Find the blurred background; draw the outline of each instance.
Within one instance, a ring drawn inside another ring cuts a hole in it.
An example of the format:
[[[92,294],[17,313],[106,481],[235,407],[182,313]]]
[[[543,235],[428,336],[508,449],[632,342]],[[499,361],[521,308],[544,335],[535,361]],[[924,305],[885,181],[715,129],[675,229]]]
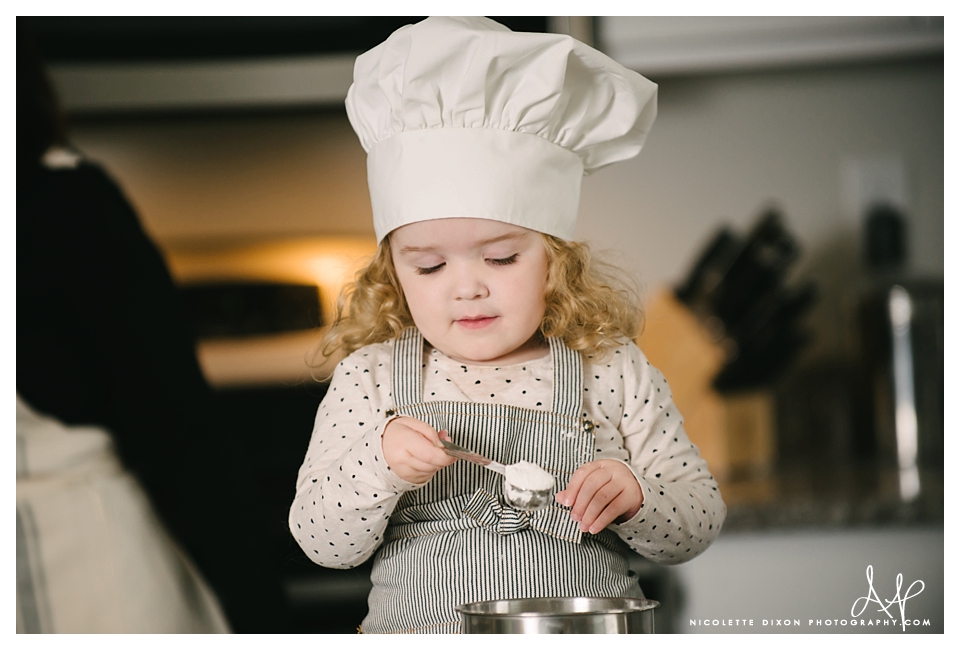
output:
[[[669,380],[691,436],[720,480],[730,512],[723,536],[704,556],[674,569],[636,562],[647,595],[663,602],[657,624],[661,631],[859,632],[856,628],[807,626],[808,619],[849,619],[854,599],[867,594],[866,566],[874,566],[877,591],[892,598],[896,573],[925,582],[925,592],[909,602],[908,613],[931,623],[913,631],[943,631],[943,432],[944,80],[942,17],[757,18],[498,17],[514,30],[571,33],[659,84],[659,117],[640,156],[584,178],[577,234],[604,259],[631,272],[641,284],[648,321],[639,344]],[[44,18],[28,19],[66,115],[71,144],[117,179],[167,263],[193,321],[202,371],[220,400],[247,424],[237,435],[258,459],[257,484],[272,503],[280,569],[293,632],[352,632],[364,614],[369,567],[339,573],[314,566],[285,535],[286,512],[332,361],[316,356],[319,327],[330,320],[339,287],[375,248],[363,152],[342,108],[356,56],[416,17],[198,18]],[[702,627],[703,619],[755,619],[754,628]],[[765,619],[801,620],[801,627],[762,627]]]

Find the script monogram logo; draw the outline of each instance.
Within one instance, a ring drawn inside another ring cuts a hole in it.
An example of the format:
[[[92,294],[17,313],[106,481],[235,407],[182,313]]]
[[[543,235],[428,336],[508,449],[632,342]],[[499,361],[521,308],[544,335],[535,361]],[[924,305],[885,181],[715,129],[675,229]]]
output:
[[[882,600],[877,593],[873,584],[873,565],[868,565],[866,572],[868,584],[868,594],[859,598],[854,602],[851,612],[852,617],[860,617],[870,602],[878,604],[878,611],[882,611],[895,621],[895,616],[890,611],[891,606],[895,603],[899,606],[902,629],[906,631],[905,612],[906,601],[920,594],[924,589],[924,582],[916,579],[901,597],[901,590],[903,583],[903,574],[898,574],[896,580],[896,595],[890,599]],[[915,585],[919,585],[919,590],[913,593]],[[857,606],[863,604],[857,612]]]

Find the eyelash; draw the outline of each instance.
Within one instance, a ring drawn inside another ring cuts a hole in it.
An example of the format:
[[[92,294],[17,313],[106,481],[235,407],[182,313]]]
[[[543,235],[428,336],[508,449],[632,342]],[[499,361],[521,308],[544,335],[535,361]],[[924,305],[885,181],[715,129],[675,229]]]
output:
[[[490,259],[489,261],[494,264],[503,266],[508,265],[515,263],[519,255],[520,254],[514,254],[508,257],[497,259]]]
[[[423,268],[418,267],[415,272],[420,275],[428,275],[433,273],[437,271],[445,265],[442,263],[433,267]]]
[[[502,266],[510,265],[516,262],[519,254],[514,254],[505,258],[491,259],[487,260],[492,264]],[[444,262],[435,266],[423,268],[419,267],[416,269],[416,273],[420,275],[427,275],[432,274],[440,270],[444,266]]]

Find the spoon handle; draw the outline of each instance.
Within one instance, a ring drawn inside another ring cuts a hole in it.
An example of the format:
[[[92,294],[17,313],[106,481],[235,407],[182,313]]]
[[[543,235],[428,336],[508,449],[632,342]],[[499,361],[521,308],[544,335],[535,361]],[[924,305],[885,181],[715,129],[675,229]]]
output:
[[[441,439],[440,441],[444,448],[445,453],[451,456],[464,460],[478,464],[498,473],[505,475],[505,468],[502,464],[498,463],[479,454],[454,443]]]

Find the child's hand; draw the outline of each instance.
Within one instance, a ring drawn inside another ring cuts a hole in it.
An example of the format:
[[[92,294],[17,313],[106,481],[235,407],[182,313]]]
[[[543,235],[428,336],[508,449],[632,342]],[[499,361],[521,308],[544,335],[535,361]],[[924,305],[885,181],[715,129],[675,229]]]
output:
[[[574,521],[580,521],[580,530],[596,534],[613,522],[621,523],[635,516],[643,502],[643,494],[637,479],[627,466],[617,460],[603,459],[582,465],[573,475],[566,489],[557,493],[556,501],[562,505],[572,506],[571,515]]]
[[[440,469],[454,463],[456,459],[446,454],[440,443],[440,434],[431,426],[417,419],[408,417],[400,417],[388,423],[382,435],[382,449],[387,464],[396,475],[409,482],[418,484],[425,483]],[[449,438],[444,431],[444,438]]]

